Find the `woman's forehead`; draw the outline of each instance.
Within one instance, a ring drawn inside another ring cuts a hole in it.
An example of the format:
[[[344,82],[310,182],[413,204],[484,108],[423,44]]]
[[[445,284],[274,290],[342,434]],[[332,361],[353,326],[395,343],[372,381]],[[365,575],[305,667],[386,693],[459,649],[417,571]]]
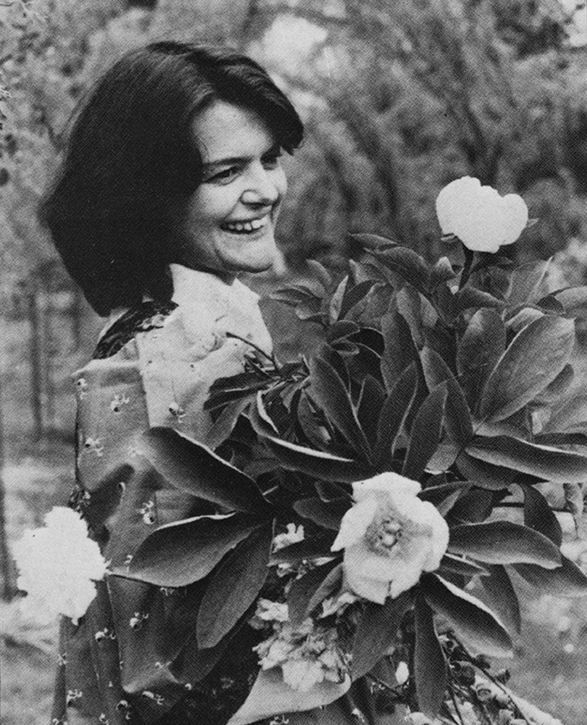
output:
[[[192,127],[204,164],[214,164],[262,155],[275,145],[276,139],[265,121],[254,111],[222,101],[216,101],[195,117]]]

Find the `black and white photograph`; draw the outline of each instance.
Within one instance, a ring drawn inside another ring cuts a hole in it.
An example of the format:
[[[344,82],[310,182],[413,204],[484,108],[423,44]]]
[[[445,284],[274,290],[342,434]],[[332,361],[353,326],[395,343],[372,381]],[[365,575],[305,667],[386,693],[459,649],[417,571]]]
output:
[[[0,715],[3,725],[586,725],[587,721],[587,9],[584,0],[0,0]]]

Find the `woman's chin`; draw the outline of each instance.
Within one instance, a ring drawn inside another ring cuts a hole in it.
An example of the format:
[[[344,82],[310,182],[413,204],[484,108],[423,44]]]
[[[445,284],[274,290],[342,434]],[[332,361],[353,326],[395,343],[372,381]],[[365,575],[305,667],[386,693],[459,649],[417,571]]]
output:
[[[262,240],[252,241],[229,254],[224,254],[225,269],[236,272],[241,271],[252,273],[267,271],[272,268],[277,258],[278,254],[276,246],[273,240],[269,242]]]

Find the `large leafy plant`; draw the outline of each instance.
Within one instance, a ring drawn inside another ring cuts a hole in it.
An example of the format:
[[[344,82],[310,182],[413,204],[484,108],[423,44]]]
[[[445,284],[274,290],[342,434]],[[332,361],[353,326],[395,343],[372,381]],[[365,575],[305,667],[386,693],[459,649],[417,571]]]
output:
[[[313,283],[280,290],[275,297],[295,307],[298,317],[323,328],[325,342],[314,357],[283,365],[259,352],[242,375],[216,382],[207,405],[216,421],[208,446],[168,429],[152,429],[143,437],[142,452],[171,485],[217,506],[217,513],[158,527],[138,550],[126,575],[164,587],[183,587],[202,580],[206,583],[197,618],[197,643],[202,650],[218,647],[242,621],[249,621],[261,596],[256,623],[267,628],[267,644],[259,649],[263,670],[235,723],[248,723],[279,711],[303,710],[335,700],[354,682],[366,677],[378,705],[400,702],[441,722],[465,722],[465,705],[479,722],[506,722],[505,715],[532,723],[532,712],[506,688],[504,676],[492,676],[486,656],[511,656],[513,635],[520,630],[520,609],[516,588],[520,578],[542,591],[571,596],[587,595],[587,576],[561,552],[562,530],[542,484],[563,490],[571,506],[587,476],[587,407],[573,385],[574,318],[587,304],[587,287],[548,291],[548,262],[538,261],[516,267],[498,252],[474,251],[453,238],[446,256],[431,265],[413,251],[379,236],[357,235],[363,254],[341,282],[315,262]],[[381,600],[352,583],[360,579],[350,542],[356,522],[363,525],[365,552],[397,556],[406,568],[416,566],[415,583],[394,589],[394,572]],[[424,550],[426,536],[437,544],[445,526],[448,538],[431,558]],[[286,675],[292,661],[315,667],[308,687],[308,672]],[[307,643],[318,631],[326,647],[311,656]],[[365,490],[372,496],[370,514],[357,514]],[[397,498],[404,489],[419,501],[410,514],[409,498]],[[395,677],[399,662],[407,662],[409,677]],[[280,660],[271,653],[276,642],[288,652]],[[323,665],[325,650],[337,654],[335,664]],[[274,674],[280,663],[288,685]],[[264,709],[271,691],[273,713]],[[427,502],[426,514],[416,514],[421,503]],[[310,691],[301,701],[297,689]],[[266,613],[279,606],[279,616]]]

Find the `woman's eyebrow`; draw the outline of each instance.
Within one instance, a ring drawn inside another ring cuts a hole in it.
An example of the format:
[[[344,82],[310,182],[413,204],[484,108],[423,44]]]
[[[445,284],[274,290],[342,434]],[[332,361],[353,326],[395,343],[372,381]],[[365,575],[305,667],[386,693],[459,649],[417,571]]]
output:
[[[206,169],[210,167],[235,164],[252,159],[255,156],[232,156],[203,162],[203,167]],[[261,158],[270,154],[277,153],[281,150],[281,143],[276,143],[261,154]]]

